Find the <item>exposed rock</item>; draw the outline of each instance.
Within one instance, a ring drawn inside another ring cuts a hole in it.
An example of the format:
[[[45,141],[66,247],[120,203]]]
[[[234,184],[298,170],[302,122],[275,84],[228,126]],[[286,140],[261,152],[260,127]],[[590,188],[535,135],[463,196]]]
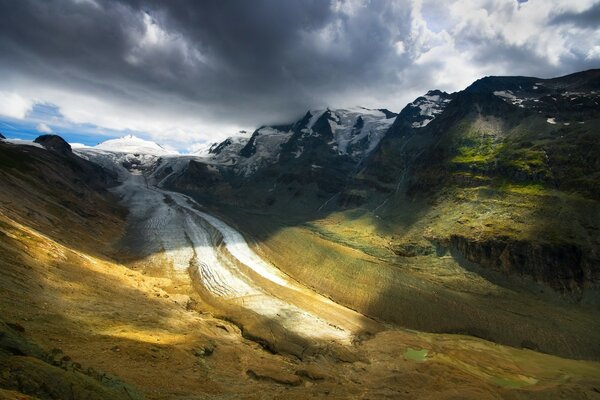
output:
[[[71,146],[61,137],[57,135],[42,135],[37,137],[34,141],[35,143],[39,143],[47,149],[63,154],[71,154],[72,152]]]
[[[298,376],[275,368],[267,365],[264,365],[259,368],[249,369],[246,372],[249,377],[255,380],[264,381],[271,381],[275,383],[290,386],[298,386],[302,384],[303,380]]]
[[[380,111],[385,114],[386,118],[388,119],[395,118],[398,114],[391,111],[387,109],[383,108],[382,109],[378,109],[378,111]]]
[[[411,257],[427,255],[433,254],[435,250],[433,246],[429,244],[424,243],[410,242],[404,243],[392,243],[391,246],[392,251],[397,255],[403,257]]]
[[[256,138],[258,137],[260,128],[254,132],[249,140],[244,147],[240,150],[239,155],[243,157],[248,158],[252,156],[252,155],[256,153]]]
[[[571,291],[583,288],[586,283],[590,283],[597,280],[600,273],[597,260],[591,260],[577,245],[558,243],[536,243],[529,241],[517,240],[506,237],[497,237],[485,239],[468,238],[460,235],[452,235],[445,244],[453,250],[457,251],[469,261],[485,267],[491,268],[509,274],[517,274],[529,276],[538,281],[547,283],[555,289],[561,291]]]
[[[232,144],[232,141],[230,139],[226,139],[226,140],[217,145],[213,145],[209,150],[209,154],[220,154],[223,149]]]
[[[38,398],[82,398],[98,400],[107,398],[129,400],[142,398],[136,390],[110,375],[91,369],[84,370],[79,363],[73,362],[70,357],[64,354],[61,349],[54,349],[48,353],[44,352],[38,345],[28,340],[19,329],[16,330],[0,320],[0,364],[2,368],[0,376],[0,388],[11,390],[17,390],[20,395],[14,398],[30,398],[20,394],[30,395]]]
[[[338,203],[343,207],[359,206],[363,204],[367,201],[368,195],[366,190],[353,189],[345,191],[340,195]]]
[[[192,352],[196,357],[205,357],[210,356],[214,353],[215,348],[214,344],[208,343],[207,344],[201,347],[193,349]]]
[[[296,375],[306,378],[313,381],[320,381],[332,378],[322,370],[322,369],[315,365],[309,365],[304,368],[296,371]]]

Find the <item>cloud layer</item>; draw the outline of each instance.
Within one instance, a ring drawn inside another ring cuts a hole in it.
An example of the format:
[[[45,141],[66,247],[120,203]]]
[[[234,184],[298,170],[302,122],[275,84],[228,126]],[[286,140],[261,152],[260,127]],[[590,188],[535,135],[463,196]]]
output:
[[[600,30],[598,26],[599,0],[531,0],[527,2],[503,0],[407,1],[325,0],[284,1],[276,0],[169,1],[145,0],[0,0],[0,112],[5,118],[26,119],[36,104],[49,104],[59,109],[60,118],[36,121],[50,129],[55,124],[88,124],[105,129],[144,132],[156,139],[183,148],[197,142],[217,140],[242,128],[250,128],[266,123],[286,122],[301,115],[309,108],[354,106],[385,107],[398,111],[408,102],[428,89],[459,90],[483,75],[527,75],[550,77],[600,66]]]

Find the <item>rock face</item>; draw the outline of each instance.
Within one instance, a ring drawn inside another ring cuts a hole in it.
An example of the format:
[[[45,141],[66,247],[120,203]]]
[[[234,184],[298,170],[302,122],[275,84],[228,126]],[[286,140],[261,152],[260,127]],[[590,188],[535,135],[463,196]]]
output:
[[[449,239],[442,244],[454,251],[458,252],[469,261],[487,268],[491,268],[509,275],[525,275],[544,283],[559,291],[577,291],[588,282],[598,281],[600,277],[599,260],[593,258],[593,254],[585,254],[582,249],[573,244],[542,243],[520,240],[515,240],[508,237],[497,237],[485,240],[480,240],[452,234]]]
[[[553,79],[542,79],[530,77],[486,77],[475,82],[463,91],[450,94],[437,90],[430,91],[409,104],[397,115],[386,110],[311,110],[295,123],[283,126],[258,128],[251,136],[231,138],[212,148],[210,158],[191,162],[181,174],[172,174],[165,185],[220,202],[285,213],[291,208],[311,219],[320,213],[356,209],[370,210],[393,226],[409,226],[401,245],[390,245],[391,250],[400,257],[435,256],[433,249],[422,245],[422,238],[429,235],[441,238],[453,249],[470,261],[496,271],[530,277],[560,291],[575,291],[600,284],[596,267],[600,245],[597,238],[600,192],[600,143],[599,132],[600,70],[593,70]],[[397,210],[420,201],[429,203],[409,219]],[[446,216],[460,205],[462,215],[453,219]],[[422,231],[429,224],[432,232]],[[457,219],[467,221],[456,226]]]
[[[49,150],[54,151],[60,153],[64,155],[67,154],[71,154],[72,152],[71,146],[61,137],[57,135],[40,135],[33,141],[40,144]]]

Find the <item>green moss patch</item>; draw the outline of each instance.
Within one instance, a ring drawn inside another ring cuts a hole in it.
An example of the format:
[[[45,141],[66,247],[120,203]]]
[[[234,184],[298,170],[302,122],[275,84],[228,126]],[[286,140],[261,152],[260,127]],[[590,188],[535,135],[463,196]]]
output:
[[[427,360],[428,350],[426,349],[418,349],[408,348],[404,353],[403,355],[405,359],[414,361],[419,362],[423,362]]]

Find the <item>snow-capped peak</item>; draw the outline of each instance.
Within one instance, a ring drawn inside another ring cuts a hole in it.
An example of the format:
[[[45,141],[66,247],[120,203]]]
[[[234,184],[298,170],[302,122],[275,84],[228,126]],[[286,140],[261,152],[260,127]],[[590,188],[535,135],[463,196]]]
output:
[[[355,158],[360,158],[369,153],[373,150],[387,131],[394,121],[395,117],[390,117],[391,112],[385,113],[380,110],[361,107],[351,107],[353,108],[316,110],[310,110],[311,117],[305,129],[307,134],[316,134],[313,131],[317,122],[325,113],[329,112],[328,120],[334,140],[332,144],[339,154],[347,154]]]
[[[130,134],[119,138],[106,140],[93,147],[95,149],[107,151],[126,153],[160,155],[158,156],[166,155],[171,155],[178,154],[176,151],[167,149],[152,141],[142,139]]]
[[[401,113],[403,120],[407,121],[412,128],[422,128],[426,126],[437,117],[437,115],[441,114],[452,99],[452,95],[438,90],[431,90],[424,95],[419,97],[405,107]]]

